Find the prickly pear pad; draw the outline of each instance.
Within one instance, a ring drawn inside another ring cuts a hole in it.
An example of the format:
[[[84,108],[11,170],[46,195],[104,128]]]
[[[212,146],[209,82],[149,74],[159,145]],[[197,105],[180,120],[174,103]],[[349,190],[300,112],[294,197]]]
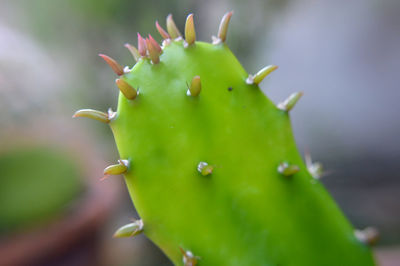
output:
[[[308,174],[294,143],[287,112],[278,109],[262,92],[256,85],[248,85],[245,81],[248,75],[225,44],[215,45],[198,42],[193,47],[183,48],[183,42],[173,42],[166,46],[158,64],[152,64],[149,59],[141,59],[124,78],[128,83],[139,90],[139,96],[133,102],[120,95],[116,119],[110,122],[121,157],[131,160],[131,167],[125,175],[129,190],[138,212],[144,223],[144,233],[152,240],[178,265],[183,262],[179,247],[189,250],[200,257],[199,264],[207,265],[372,265],[368,249],[358,242],[353,234],[353,230],[320,184]],[[282,160],[300,166],[300,172],[288,178],[278,173],[277,168]],[[192,78],[197,75],[201,77],[202,90],[198,97],[187,96],[186,92]],[[215,166],[212,175],[204,177],[197,170],[197,164],[202,161]]]
[[[318,180],[321,175],[309,174],[310,166],[304,164],[294,142],[288,113],[302,96],[301,92],[294,93],[285,101],[276,106],[263,93],[257,85],[278,67],[272,65],[265,67],[254,75],[249,75],[240,64],[225,43],[229,21],[233,12],[229,12],[222,18],[217,37],[213,38],[213,44],[196,41],[193,14],[188,15],[183,39],[171,16],[167,16],[167,32],[156,21],[156,26],[164,40],[162,48],[151,36],[144,38],[138,33],[138,48],[125,44],[137,62],[132,68],[124,68],[108,56],[100,55],[120,78],[116,82],[121,92],[116,114],[111,110],[107,113],[86,109],[76,112],[74,117],[83,116],[95,119],[110,125],[114,135],[120,155],[119,163],[106,168],[104,174],[124,174],[129,191],[141,219],[118,230],[115,235],[124,237],[144,232],[153,242],[159,246],[176,265],[194,266],[237,265],[291,265],[295,266],[328,265],[375,265],[370,250],[365,244],[373,241],[360,230],[356,233]]]

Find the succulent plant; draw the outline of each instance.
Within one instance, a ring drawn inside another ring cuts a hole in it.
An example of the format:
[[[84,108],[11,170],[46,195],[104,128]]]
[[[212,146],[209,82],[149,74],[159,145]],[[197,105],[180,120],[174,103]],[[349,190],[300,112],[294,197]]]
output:
[[[319,164],[310,163],[306,165],[296,147],[291,128],[289,113],[301,96],[301,92],[292,94],[288,99],[276,105],[267,98],[258,86],[277,66],[269,65],[253,75],[246,72],[226,44],[227,30],[233,12],[228,12],[222,19],[217,35],[211,43],[197,41],[192,13],[188,16],[183,37],[170,14],[167,18],[165,31],[156,21],[156,26],[163,39],[162,47],[149,35],[147,39],[138,34],[138,49],[131,45],[126,45],[137,62],[132,68],[119,65],[113,58],[100,54],[118,76],[116,84],[120,92],[117,112],[110,110],[106,113],[89,109],[79,110],[73,117],[85,116],[107,123],[112,129],[121,159],[116,164],[106,168],[103,174],[107,175],[123,174],[132,199],[141,219],[120,228],[114,235],[118,237],[134,236],[142,232],[164,251],[175,265],[375,265],[369,245],[376,237],[373,231],[355,231],[318,179],[322,170]]]

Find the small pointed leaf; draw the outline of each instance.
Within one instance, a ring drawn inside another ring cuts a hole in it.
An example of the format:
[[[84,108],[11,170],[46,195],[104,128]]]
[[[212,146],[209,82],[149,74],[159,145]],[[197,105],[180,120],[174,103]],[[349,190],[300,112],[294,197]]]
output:
[[[137,33],[138,37],[138,51],[140,55],[140,56],[145,57],[147,55],[147,51],[146,42],[143,38],[139,33]]]
[[[265,77],[278,68],[278,66],[274,65],[271,65],[267,66],[262,69],[253,76],[254,75],[249,75],[248,79],[246,80],[247,84],[259,84]]]
[[[152,45],[158,52],[160,54],[162,53],[162,49],[156,40],[149,34],[149,40]]]
[[[214,40],[214,42],[212,43],[216,44],[220,42],[225,42],[226,40],[227,33],[230,20],[233,14],[233,11],[230,11],[224,15],[220,23],[218,34],[218,39]]]
[[[124,74],[124,70],[122,66],[119,64],[112,58],[108,56],[103,54],[99,54],[99,56],[103,58],[106,62],[112,69],[116,74],[120,76]]]
[[[116,79],[116,83],[119,89],[127,99],[132,100],[134,100],[135,99],[137,95],[137,91],[130,85],[124,80],[122,79]]]
[[[125,225],[121,227],[114,233],[114,237],[116,238],[133,237],[143,232],[143,221],[141,220],[137,220],[132,223]]]
[[[109,166],[104,169],[104,174],[105,176],[112,175],[120,175],[126,173],[128,169],[129,165],[129,161],[127,160],[118,160],[118,164],[112,165]]]
[[[196,97],[197,96],[200,94],[201,90],[201,81],[200,76],[194,76],[192,80],[190,86],[188,90],[187,95]]]
[[[196,35],[193,18],[193,14],[189,14],[186,21],[185,28],[185,39],[188,45],[193,45],[196,40]]]
[[[159,25],[158,21],[156,21],[156,27],[158,31],[163,38],[164,39],[169,39],[171,38],[169,34]]]
[[[128,43],[127,42],[124,46],[128,49],[134,58],[136,62],[140,59],[140,55],[137,48],[135,46],[131,45]]]
[[[158,64],[160,62],[159,57],[160,54],[158,50],[150,40],[149,38],[146,38],[146,43],[150,58],[153,63],[154,64]]]
[[[169,14],[167,17],[166,23],[167,27],[167,30],[172,39],[174,39],[178,38],[182,36],[175,23],[173,19],[172,14]]]
[[[109,123],[111,119],[111,118],[109,115],[109,114],[99,111],[91,109],[80,109],[82,110],[78,110],[73,116],[73,118],[80,117],[85,117],[97,120],[104,123]]]
[[[278,104],[277,107],[282,110],[286,111],[290,111],[296,104],[301,97],[302,97],[303,93],[304,92],[296,92],[292,94],[285,100],[285,101]]]

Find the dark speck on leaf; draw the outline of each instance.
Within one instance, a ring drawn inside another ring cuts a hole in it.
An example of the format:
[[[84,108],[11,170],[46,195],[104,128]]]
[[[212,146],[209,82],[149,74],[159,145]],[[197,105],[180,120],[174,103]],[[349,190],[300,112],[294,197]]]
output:
[[[228,91],[232,91],[234,89],[232,87],[228,87]]]

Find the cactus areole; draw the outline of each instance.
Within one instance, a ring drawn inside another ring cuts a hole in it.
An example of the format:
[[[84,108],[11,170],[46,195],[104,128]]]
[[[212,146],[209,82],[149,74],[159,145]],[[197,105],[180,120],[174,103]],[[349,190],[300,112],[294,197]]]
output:
[[[335,266],[374,265],[374,260],[366,241],[361,241],[348,221],[319,181],[309,173],[296,147],[293,136],[288,112],[295,104],[302,94],[276,105],[263,94],[258,85],[277,66],[267,66],[253,76],[247,73],[225,43],[231,11],[223,17],[218,33],[211,43],[197,41],[192,14],[188,16],[183,38],[170,15],[167,19],[167,31],[156,22],[157,28],[163,38],[162,47],[150,35],[147,39],[139,35],[138,48],[126,44],[137,62],[132,68],[120,66],[113,58],[101,55],[118,76],[117,85],[120,89],[118,108],[116,112],[103,113],[88,109],[76,112],[74,117],[83,116],[93,118],[108,124],[112,129],[120,156],[120,163],[105,170],[107,174],[124,174],[130,194],[141,220],[141,231],[164,251],[175,265],[282,265],[308,266],[313,265]],[[125,226],[123,236],[135,236],[138,232],[137,226]]]

